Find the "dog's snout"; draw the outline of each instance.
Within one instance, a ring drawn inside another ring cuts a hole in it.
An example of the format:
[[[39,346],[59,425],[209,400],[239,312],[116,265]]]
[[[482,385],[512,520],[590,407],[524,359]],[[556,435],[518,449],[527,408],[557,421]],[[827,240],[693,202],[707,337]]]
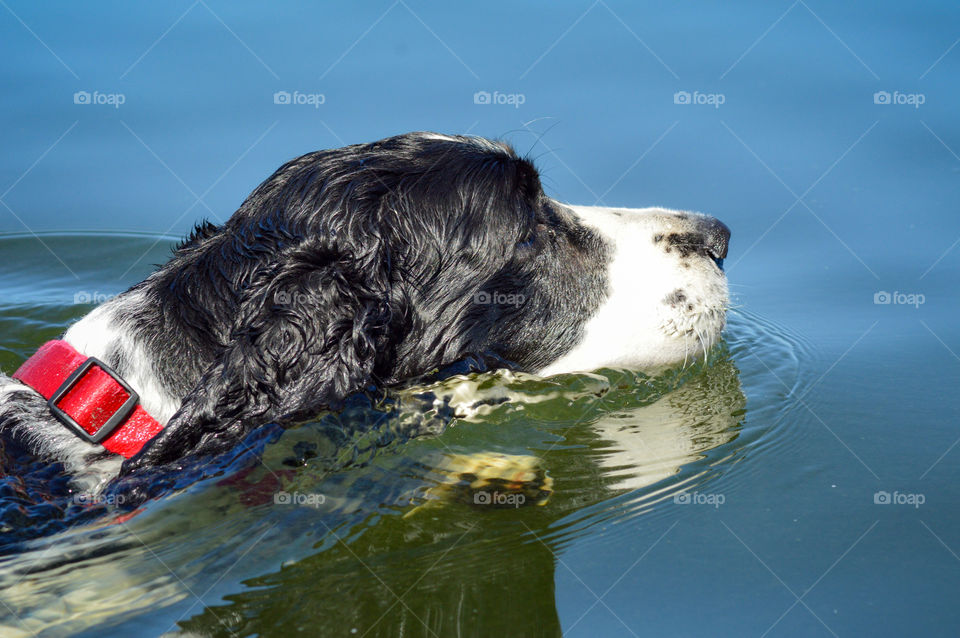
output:
[[[701,215],[694,219],[686,218],[686,227],[682,228],[682,232],[676,232],[666,235],[666,239],[670,247],[678,248],[681,256],[685,257],[691,254],[698,254],[709,257],[719,264],[726,257],[731,233],[728,227],[718,220],[712,217]],[[657,242],[664,238],[664,234],[656,234],[653,241]]]
[[[709,253],[713,258],[721,260],[726,258],[730,239],[731,233],[728,227],[716,218],[708,217],[702,222],[701,231],[704,236],[704,245]]]

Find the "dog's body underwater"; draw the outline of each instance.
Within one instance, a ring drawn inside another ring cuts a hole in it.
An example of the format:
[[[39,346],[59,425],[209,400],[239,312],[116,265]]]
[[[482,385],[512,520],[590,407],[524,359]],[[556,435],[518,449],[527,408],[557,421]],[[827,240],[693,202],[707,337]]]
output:
[[[52,364],[38,355],[31,374],[0,375],[0,435],[14,438],[38,456],[61,462],[89,490],[123,472],[226,450],[257,425],[305,417],[369,386],[387,386],[474,355],[493,354],[520,370],[546,375],[608,366],[651,368],[684,362],[707,351],[722,331],[728,299],[723,264],[730,232],[711,216],[660,209],[613,209],[564,205],[544,195],[535,166],[502,143],[479,138],[413,132],[372,143],[307,154],[286,164],[257,188],[225,225],[201,224],[166,263],[144,281],[97,308],[68,329],[56,347],[69,362],[45,395],[34,389]],[[93,403],[91,423],[68,411],[69,394],[82,392],[94,374],[129,401],[105,410]],[[129,443],[132,404],[156,427],[148,439]]]

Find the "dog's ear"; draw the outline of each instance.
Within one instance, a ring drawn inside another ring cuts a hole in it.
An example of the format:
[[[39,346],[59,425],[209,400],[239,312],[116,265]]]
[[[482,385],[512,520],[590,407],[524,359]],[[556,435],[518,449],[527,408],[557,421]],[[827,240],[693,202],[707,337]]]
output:
[[[252,428],[279,419],[310,416],[326,406],[335,406],[340,400],[374,382],[376,360],[386,352],[392,315],[389,300],[389,260],[382,245],[365,246],[363,255],[322,246],[317,239],[302,242],[274,262],[274,266],[260,273],[245,291],[228,345],[158,436],[124,464],[123,474],[141,466],[166,463],[191,454],[213,454],[230,449]]]

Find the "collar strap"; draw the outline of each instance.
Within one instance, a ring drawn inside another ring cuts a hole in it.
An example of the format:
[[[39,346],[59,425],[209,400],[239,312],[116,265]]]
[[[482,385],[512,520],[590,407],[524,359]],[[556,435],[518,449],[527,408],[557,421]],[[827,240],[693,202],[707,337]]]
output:
[[[114,370],[96,358],[86,357],[63,340],[54,340],[46,343],[15,372],[13,377],[33,388],[45,398],[53,415],[81,438],[91,443],[99,444],[111,452],[130,458],[163,429],[162,425],[148,414],[139,403],[139,396]]]

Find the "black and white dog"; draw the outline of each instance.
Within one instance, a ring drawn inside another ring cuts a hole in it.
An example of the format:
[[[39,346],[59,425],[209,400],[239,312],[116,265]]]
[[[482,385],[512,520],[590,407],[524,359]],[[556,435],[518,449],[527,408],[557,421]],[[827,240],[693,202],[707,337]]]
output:
[[[728,298],[722,260],[728,251],[729,229],[711,216],[660,209],[615,209],[564,205],[544,195],[536,168],[505,143],[472,137],[413,132],[371,143],[307,154],[285,164],[255,190],[225,225],[200,224],[167,263],[144,281],[97,308],[68,329],[62,340],[48,343],[11,378],[0,373],[0,434],[17,440],[38,456],[61,462],[91,490],[122,473],[183,458],[226,451],[257,425],[306,417],[370,386],[385,387],[474,355],[493,354],[521,370],[547,375],[610,366],[648,369],[682,362],[707,352],[723,329]]]

